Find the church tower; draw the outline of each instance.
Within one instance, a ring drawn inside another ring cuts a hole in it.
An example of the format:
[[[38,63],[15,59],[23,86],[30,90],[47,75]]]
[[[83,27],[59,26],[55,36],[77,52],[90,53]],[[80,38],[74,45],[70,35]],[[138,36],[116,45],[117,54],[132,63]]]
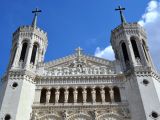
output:
[[[130,108],[132,120],[150,120],[154,119],[158,120],[160,113],[160,94],[158,93],[160,90],[160,85],[158,73],[156,71],[152,62],[147,43],[147,38],[145,30],[137,23],[127,23],[122,13],[122,11],[126,9],[119,6],[118,10],[120,11],[121,23],[118,27],[113,30],[111,34],[111,43],[117,60],[120,61],[122,69],[126,78],[126,89],[127,93],[126,96],[127,96]]]
[[[45,53],[46,51],[48,41],[47,39],[47,35],[44,31],[37,27],[37,18],[38,12],[42,11],[37,9],[31,13],[34,13],[34,16],[33,21],[31,25],[27,26],[22,26],[17,29],[13,34],[13,36],[11,54],[9,65],[6,74],[3,78],[2,83],[3,84],[1,93],[1,97],[4,96],[1,99],[2,102],[0,103],[1,107],[0,114],[0,119],[7,120],[28,120],[30,119],[30,115],[32,111],[32,106],[34,98],[35,88],[35,80],[34,82],[36,68],[38,63],[43,62]]]

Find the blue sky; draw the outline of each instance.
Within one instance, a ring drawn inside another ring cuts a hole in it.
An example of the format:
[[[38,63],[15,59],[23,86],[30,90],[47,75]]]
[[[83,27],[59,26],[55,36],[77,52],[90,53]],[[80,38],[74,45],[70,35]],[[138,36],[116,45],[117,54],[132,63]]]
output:
[[[125,16],[128,22],[135,22],[140,20],[142,16],[145,12],[148,4],[151,0],[138,0],[140,1],[134,0],[1,0],[0,9],[0,13],[1,17],[0,22],[0,38],[1,42],[0,47],[0,59],[1,57],[0,66],[0,76],[2,76],[6,70],[9,60],[11,45],[12,38],[12,34],[19,26],[23,25],[27,25],[31,24],[33,17],[32,10],[37,7],[41,9],[42,11],[38,18],[38,26],[48,33],[48,48],[45,57],[45,61],[49,61],[58,58],[68,55],[74,52],[74,49],[79,46],[83,48],[85,52],[89,54],[94,55],[97,48],[98,47],[102,49],[106,48],[109,44],[110,38],[110,31],[120,24],[119,13],[113,10],[119,5],[126,7]]]

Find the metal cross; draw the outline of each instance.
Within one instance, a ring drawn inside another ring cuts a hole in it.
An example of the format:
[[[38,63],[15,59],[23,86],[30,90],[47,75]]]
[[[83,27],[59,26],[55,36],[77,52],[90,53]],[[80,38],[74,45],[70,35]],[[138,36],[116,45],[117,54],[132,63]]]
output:
[[[43,12],[37,8],[31,12],[34,13],[37,17],[38,13]]]
[[[80,56],[82,52],[83,49],[79,47],[76,49],[76,51],[78,56]]]
[[[38,13],[43,12],[37,8],[31,12],[34,13],[34,17],[32,23],[32,25],[35,29],[37,24],[37,19]]]
[[[115,9],[115,10],[120,12],[121,22],[124,23],[126,22],[124,16],[123,15],[123,11],[126,9],[120,6],[117,6],[119,7]]]

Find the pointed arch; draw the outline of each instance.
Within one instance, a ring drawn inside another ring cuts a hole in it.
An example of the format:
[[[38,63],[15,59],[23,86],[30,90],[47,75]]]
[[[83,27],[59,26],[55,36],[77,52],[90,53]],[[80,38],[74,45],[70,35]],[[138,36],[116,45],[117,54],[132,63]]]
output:
[[[130,39],[132,46],[132,47],[134,54],[135,58],[137,58],[141,59],[140,56],[137,44],[136,39],[135,37],[131,37]]]
[[[24,61],[25,59],[27,49],[28,45],[27,41],[26,43],[25,41],[22,46],[22,49],[20,57],[20,61]]]
[[[114,98],[115,102],[121,102],[121,99],[120,92],[119,88],[115,86],[116,87],[113,87],[114,94]]]
[[[129,60],[129,58],[126,45],[123,41],[121,45],[124,58],[125,63],[127,63]]]
[[[30,63],[33,63],[34,65],[36,57],[38,48],[38,44],[36,43],[35,42],[33,46],[32,53]]]
[[[46,103],[46,97],[47,89],[45,88],[44,87],[41,91],[40,103]]]

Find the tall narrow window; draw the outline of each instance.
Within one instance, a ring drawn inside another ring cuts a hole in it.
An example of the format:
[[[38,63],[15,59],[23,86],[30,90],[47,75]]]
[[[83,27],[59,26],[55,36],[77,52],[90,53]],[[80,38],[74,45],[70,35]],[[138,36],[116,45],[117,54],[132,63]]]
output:
[[[96,102],[102,102],[101,95],[100,91],[102,90],[98,87],[95,88],[96,92]]]
[[[59,90],[60,92],[59,99],[60,97],[59,102],[60,103],[64,103],[65,99],[65,93],[64,95],[65,89],[64,88],[60,88]]]
[[[114,93],[114,96],[115,102],[121,102],[121,99],[120,92],[118,87],[114,87],[113,89]]]
[[[52,88],[51,90],[51,94],[49,103],[55,103],[55,95],[56,89]]]
[[[32,54],[31,58],[30,63],[33,63],[34,65],[35,62],[37,50],[37,46],[38,45],[34,44],[32,52]]]
[[[69,92],[68,103],[74,103],[74,93],[73,95],[74,89],[73,88],[69,88],[68,90]]]
[[[111,102],[110,93],[109,91],[111,90],[107,87],[104,88],[105,92],[105,101],[107,102]]]
[[[20,61],[24,61],[26,53],[27,47],[27,43],[23,43],[22,51],[21,52]]]
[[[83,89],[82,88],[78,88],[77,91],[78,91],[77,102],[78,103],[82,103],[83,101],[83,94],[82,93]]]
[[[88,87],[86,90],[87,92],[87,102],[91,103],[92,101],[92,94],[91,93],[92,89]]]
[[[135,38],[131,38],[131,42],[132,46],[134,52],[135,58],[139,58],[140,60],[140,56],[139,52],[136,41],[135,42]]]
[[[147,55],[146,48],[145,50],[146,45],[143,39],[143,45],[142,43],[143,50],[145,54],[145,56],[148,62],[148,60],[149,60]]]
[[[129,58],[127,50],[125,43],[121,43],[123,44],[120,46],[122,46],[122,50],[125,62],[125,64],[128,60],[129,62]]]
[[[41,93],[40,102],[41,103],[46,103],[46,95],[47,89],[42,89]]]

